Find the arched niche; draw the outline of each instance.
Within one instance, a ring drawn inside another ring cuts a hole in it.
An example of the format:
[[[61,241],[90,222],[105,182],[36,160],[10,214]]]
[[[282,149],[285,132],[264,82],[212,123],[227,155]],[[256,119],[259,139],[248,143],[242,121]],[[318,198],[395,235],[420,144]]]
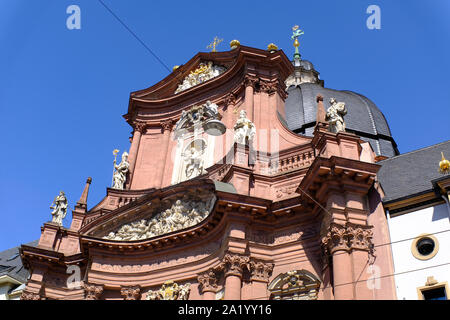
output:
[[[282,273],[272,280],[268,287],[270,294],[270,299],[277,300],[316,300],[320,286],[320,280],[310,272],[306,270],[295,270],[284,273]]]

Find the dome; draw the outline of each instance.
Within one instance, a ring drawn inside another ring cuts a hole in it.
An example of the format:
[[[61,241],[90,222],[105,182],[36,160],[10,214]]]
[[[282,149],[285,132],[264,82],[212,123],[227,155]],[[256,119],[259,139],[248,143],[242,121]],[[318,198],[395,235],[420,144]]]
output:
[[[323,81],[314,81],[306,82],[300,81],[287,87],[288,96],[285,102],[285,109],[286,119],[283,119],[289,129],[298,134],[312,136],[316,122],[317,107],[316,96],[319,94],[323,96],[325,110],[329,108],[330,104],[330,98],[334,98],[339,102],[344,102],[348,111],[344,118],[346,126],[346,130],[354,133],[361,137],[364,141],[368,141],[377,156],[382,156],[391,157],[399,154],[396,143],[392,137],[390,129],[384,115],[372,101],[363,95],[351,91],[343,90],[336,90],[323,87]],[[296,67],[296,72],[303,72],[314,66],[308,61],[301,61],[306,63],[304,67],[300,62],[300,67]]]

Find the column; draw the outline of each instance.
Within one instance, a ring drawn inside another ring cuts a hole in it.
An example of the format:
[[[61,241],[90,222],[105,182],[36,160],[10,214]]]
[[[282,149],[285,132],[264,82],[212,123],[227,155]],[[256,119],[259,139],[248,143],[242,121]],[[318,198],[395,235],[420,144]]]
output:
[[[350,300],[354,299],[352,270],[352,266],[347,237],[347,233],[345,225],[335,223],[331,223],[327,233],[322,239],[322,244],[325,255],[331,255],[333,267],[333,282],[334,296],[336,300]]]
[[[254,117],[254,90],[255,86],[259,79],[256,76],[248,75],[249,74],[245,75],[244,83],[245,87],[245,107],[247,112],[247,116],[250,121],[255,122]]]
[[[130,147],[128,159],[129,163],[129,176],[128,187],[130,188],[134,173],[135,166],[141,138],[142,134],[145,134],[146,126],[145,122],[140,122],[136,121],[138,122],[134,122],[134,132],[131,145]]]
[[[206,272],[199,275],[197,279],[200,285],[200,289],[202,293],[203,296],[203,300],[215,300],[216,293],[217,289],[217,284],[218,278],[216,273],[211,269]]]
[[[163,149],[165,153],[163,157],[163,166],[160,171],[160,177],[159,179],[160,183],[160,187],[161,189],[164,185],[164,179],[166,172],[172,166],[173,168],[173,164],[170,158],[169,151],[170,153],[170,137],[171,131],[173,127],[173,121],[171,120],[165,120],[160,123],[162,127],[163,133],[163,140],[162,138]]]
[[[225,293],[224,300],[241,300],[241,284],[243,269],[249,262],[249,257],[237,255],[238,254],[226,254],[224,258],[225,284]]]
[[[270,263],[266,263],[261,261],[256,261],[252,260],[250,263],[251,278],[252,284],[252,295],[251,299],[265,299],[265,300],[269,299],[269,296],[267,288],[270,276],[273,270],[274,264]]]
[[[369,285],[368,280],[371,274],[367,272],[370,262],[369,254],[371,254],[372,246],[372,238],[373,234],[370,226],[347,223],[347,231],[351,252],[351,256],[353,271],[353,276],[355,296],[356,299],[367,300],[374,299],[374,290],[378,289],[376,284],[378,280],[372,280]]]

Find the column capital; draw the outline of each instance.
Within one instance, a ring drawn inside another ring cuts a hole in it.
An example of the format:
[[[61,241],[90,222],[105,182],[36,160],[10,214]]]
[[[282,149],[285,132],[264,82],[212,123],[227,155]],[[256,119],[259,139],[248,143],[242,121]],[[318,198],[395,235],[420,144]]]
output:
[[[246,74],[244,78],[244,85],[247,87],[251,86],[254,90],[256,85],[259,81],[259,78],[256,76],[251,75],[247,74]]]
[[[272,273],[274,265],[273,263],[268,263],[261,261],[252,260],[250,262],[251,280],[253,281],[257,281],[264,282],[268,283],[270,276]]]
[[[121,294],[124,298],[124,300],[139,300],[141,295],[141,289],[139,285],[135,285],[137,286],[121,286]]]
[[[133,127],[134,129],[142,134],[145,134],[147,126],[148,125],[144,122],[140,121],[137,121],[133,122]]]
[[[333,223],[330,224],[327,234],[321,239],[324,254],[333,254],[338,251],[345,251],[349,252],[352,250],[359,250],[370,251],[372,247],[372,238],[373,234],[372,230],[373,226],[353,224],[348,222],[344,225]]]
[[[264,80],[260,80],[260,90],[270,95],[274,94],[278,89],[278,83],[273,81]]]
[[[372,240],[373,235],[372,226],[359,225],[352,223],[347,223],[347,235],[349,243],[349,247],[352,249],[367,251],[371,250],[373,245]]]
[[[172,129],[174,124],[173,120],[169,119],[167,120],[160,121],[160,124],[163,129],[163,131],[169,130],[168,131],[170,132]]]
[[[209,292],[216,292],[217,290],[218,277],[216,272],[212,269],[209,269],[209,270],[205,272],[200,274],[197,279],[200,285],[200,288],[202,293]]]
[[[225,273],[225,277],[227,277],[233,275],[242,278],[243,270],[244,266],[248,268],[250,260],[251,259],[247,256],[243,256],[238,254],[228,253],[224,256],[221,266],[223,269]]]
[[[104,289],[103,285],[98,285],[86,283],[84,284],[85,296],[85,300],[99,300],[99,299],[102,294]]]

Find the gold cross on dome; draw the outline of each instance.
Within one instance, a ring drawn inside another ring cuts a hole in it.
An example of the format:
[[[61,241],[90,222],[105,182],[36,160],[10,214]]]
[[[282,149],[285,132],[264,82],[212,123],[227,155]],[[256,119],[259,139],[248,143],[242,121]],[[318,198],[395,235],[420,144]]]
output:
[[[212,52],[216,52],[216,46],[224,40],[222,39],[220,39],[216,36],[213,41],[213,42],[208,45],[207,48],[213,49],[210,51]]]

